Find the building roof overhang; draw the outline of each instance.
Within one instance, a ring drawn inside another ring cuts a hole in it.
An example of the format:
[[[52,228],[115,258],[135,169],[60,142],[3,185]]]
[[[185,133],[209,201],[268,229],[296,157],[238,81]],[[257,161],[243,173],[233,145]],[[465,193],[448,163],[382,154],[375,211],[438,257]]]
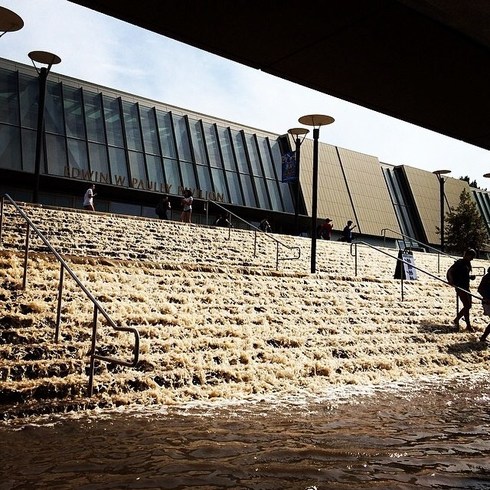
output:
[[[226,58],[296,83],[486,149],[490,149],[490,98],[488,92],[490,85],[490,2],[479,0],[460,2],[436,0],[312,0],[308,2],[248,0],[219,1],[215,0],[166,2],[159,0],[146,0],[142,2],[115,2],[111,0],[70,0],[73,2]]]

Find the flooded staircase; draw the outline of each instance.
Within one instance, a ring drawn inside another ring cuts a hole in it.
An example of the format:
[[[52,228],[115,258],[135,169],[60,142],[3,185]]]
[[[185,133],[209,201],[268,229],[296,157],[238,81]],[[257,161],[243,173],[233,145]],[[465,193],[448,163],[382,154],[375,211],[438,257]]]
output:
[[[301,259],[281,262],[276,270],[277,244],[266,236],[249,231],[187,225],[175,222],[25,205],[24,210],[118,325],[137,327],[141,337],[140,361],[134,369],[97,361],[94,382],[94,396],[87,397],[88,354],[91,342],[92,309],[71,280],[65,279],[59,343],[54,341],[58,271],[57,263],[40,240],[31,239],[26,288],[22,290],[24,225],[7,205],[0,256],[0,407],[3,418],[51,412],[135,404],[176,404],[193,400],[254,399],[259,397],[322,393],[334,386],[349,384],[376,384],[432,375],[443,376],[488,369],[490,350],[478,341],[478,333],[456,332],[450,323],[455,313],[455,297],[452,288],[420,272],[416,281],[404,281],[404,298],[401,302],[400,281],[393,279],[395,260],[375,250],[359,246],[357,276],[349,244],[323,241],[317,243],[317,274],[309,274],[310,239],[278,235],[281,242],[301,248]],[[103,324],[99,330],[97,349],[104,355],[125,356],[131,347],[131,336]],[[416,266],[442,277],[452,260],[444,257],[439,268],[436,255],[414,252]],[[474,326],[480,330],[487,324],[478,304],[473,307]],[[485,261],[474,261],[474,266],[486,268]],[[289,250],[278,250],[287,257]]]

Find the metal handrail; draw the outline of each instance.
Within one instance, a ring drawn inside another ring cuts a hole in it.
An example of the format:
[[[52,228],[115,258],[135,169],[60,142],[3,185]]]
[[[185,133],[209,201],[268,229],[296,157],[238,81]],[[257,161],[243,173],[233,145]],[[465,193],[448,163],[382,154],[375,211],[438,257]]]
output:
[[[139,361],[139,352],[140,338],[139,333],[136,328],[119,326],[114,322],[106,311],[98,301],[84,285],[62,257],[54,248],[47,239],[35,225],[27,215],[8,194],[4,194],[1,198],[0,205],[0,244],[2,244],[3,221],[4,215],[4,205],[5,197],[10,202],[26,222],[26,235],[24,253],[24,269],[22,286],[25,290],[27,281],[27,265],[29,249],[29,242],[30,230],[32,229],[54,255],[60,264],[60,268],[55,336],[55,341],[59,342],[59,334],[61,319],[61,306],[63,287],[64,272],[66,271],[93,304],[93,313],[92,336],[90,354],[90,364],[88,392],[90,397],[93,395],[93,380],[95,368],[95,359],[129,367],[135,367]],[[110,326],[117,331],[131,332],[134,336],[133,359],[129,361],[113,358],[115,357],[100,355],[95,352],[97,340],[97,321],[98,313],[102,314]]]
[[[279,260],[298,260],[301,256],[301,251],[300,247],[296,246],[291,246],[286,244],[282,242],[272,235],[259,229],[259,228],[232,212],[227,209],[215,201],[208,199],[206,209],[206,221],[209,222],[209,203],[210,203],[247,225],[254,230],[254,257],[258,256],[257,255],[257,232],[258,232],[268,237],[276,242],[276,270],[278,270]],[[282,246],[290,250],[297,250],[297,256],[293,257],[279,257],[279,246]],[[232,225],[231,227],[231,220],[227,230],[229,230],[228,239],[232,238],[231,237],[231,233]]]
[[[433,251],[437,253],[438,261],[438,273],[440,273],[440,259],[441,255],[454,259],[454,256],[446,253],[430,245],[397,231],[393,230],[389,228],[385,228],[381,230],[384,239],[386,239],[386,232],[389,231],[402,237],[408,239]]]
[[[479,300],[484,299],[480,296],[478,296],[463,288],[457,286],[451,285],[448,281],[437,276],[421,268],[416,266],[412,263],[408,262],[381,249],[373,245],[363,241],[357,241],[351,243],[350,248],[350,254],[355,257],[355,275],[357,276],[358,255],[357,250],[357,244],[365,245],[394,259],[401,263],[408,265],[413,268],[425,274],[458,290],[462,291]],[[404,299],[404,289],[403,287],[404,275],[402,270],[401,279],[401,296],[402,302]],[[354,255],[352,252],[353,246],[355,250]]]

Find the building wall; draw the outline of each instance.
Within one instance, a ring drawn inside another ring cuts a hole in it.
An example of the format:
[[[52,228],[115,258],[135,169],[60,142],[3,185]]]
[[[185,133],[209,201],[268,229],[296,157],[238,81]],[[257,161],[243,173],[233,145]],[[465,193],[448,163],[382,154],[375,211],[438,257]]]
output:
[[[162,193],[169,194],[175,203],[174,218],[178,219],[179,198],[184,188],[191,188],[200,204],[195,209],[204,215],[206,199],[217,200],[249,221],[258,222],[266,215],[288,232],[298,232],[291,217],[295,212],[295,184],[282,183],[282,145],[295,147],[292,138],[187,110],[50,72],[48,79],[45,116],[45,143],[42,156],[42,197],[48,204],[81,206],[81,197],[88,184],[94,182],[105,190],[98,198],[98,210],[153,216],[156,203]],[[395,230],[385,235],[396,239],[398,231],[407,232],[405,223],[401,228],[394,208],[403,209],[405,222],[411,222],[410,232],[421,230],[422,237],[413,237],[435,246],[441,241],[436,231],[440,224],[439,184],[436,176],[429,172],[408,166],[392,167],[405,176],[388,186],[382,166],[377,157],[319,142],[318,205],[319,224],[326,218],[332,219],[336,231],[342,230],[349,219],[357,224],[362,237],[379,237],[384,229]],[[0,191],[14,190],[21,199],[29,200],[32,193],[37,127],[38,76],[33,67],[0,58]],[[300,189],[301,201],[299,222],[303,230],[311,233],[312,179],[313,141],[306,137],[301,146]],[[462,188],[470,190],[468,183],[447,177],[445,188],[445,211],[457,206]],[[478,202],[488,223],[490,215],[488,193],[481,193]],[[201,215],[195,222],[204,222]]]
[[[423,170],[408,166],[403,166],[403,170],[407,179],[411,193],[417,209],[425,236],[424,242],[431,244],[440,244],[440,235],[436,232],[440,227],[440,186],[438,178],[435,174]],[[457,207],[459,203],[462,190],[465,189],[471,194],[470,188],[467,182],[445,176],[444,195],[445,193],[444,207],[445,214],[449,211],[451,207]]]
[[[155,194],[181,195],[184,188],[193,189],[195,198],[216,200],[226,204],[290,214],[294,209],[290,185],[281,183],[281,158],[277,135],[192,112],[96,86],[89,83],[50,73],[47,85],[45,115],[45,140],[42,153],[41,174],[62,179],[76,180]],[[37,123],[38,78],[34,68],[0,59],[0,168],[30,173],[34,172]]]
[[[318,194],[318,218],[322,220],[328,217],[333,220],[334,229],[340,230],[345,226],[347,221],[351,220],[358,225],[357,231],[362,235],[370,235],[377,236],[381,235],[381,230],[387,228],[399,233],[400,229],[379,160],[376,157],[322,143],[319,143]],[[312,191],[313,140],[305,139],[301,147],[301,186],[305,200],[307,212],[311,215]],[[389,232],[385,236],[394,237],[397,235]]]

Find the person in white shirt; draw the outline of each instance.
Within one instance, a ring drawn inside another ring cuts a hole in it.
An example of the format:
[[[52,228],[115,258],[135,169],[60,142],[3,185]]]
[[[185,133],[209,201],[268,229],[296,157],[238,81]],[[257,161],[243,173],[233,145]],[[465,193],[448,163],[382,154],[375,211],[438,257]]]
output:
[[[96,195],[94,191],[95,191],[95,184],[94,184],[89,188],[88,188],[84,195],[83,208],[87,210],[90,210],[95,211],[94,204],[94,198]]]

